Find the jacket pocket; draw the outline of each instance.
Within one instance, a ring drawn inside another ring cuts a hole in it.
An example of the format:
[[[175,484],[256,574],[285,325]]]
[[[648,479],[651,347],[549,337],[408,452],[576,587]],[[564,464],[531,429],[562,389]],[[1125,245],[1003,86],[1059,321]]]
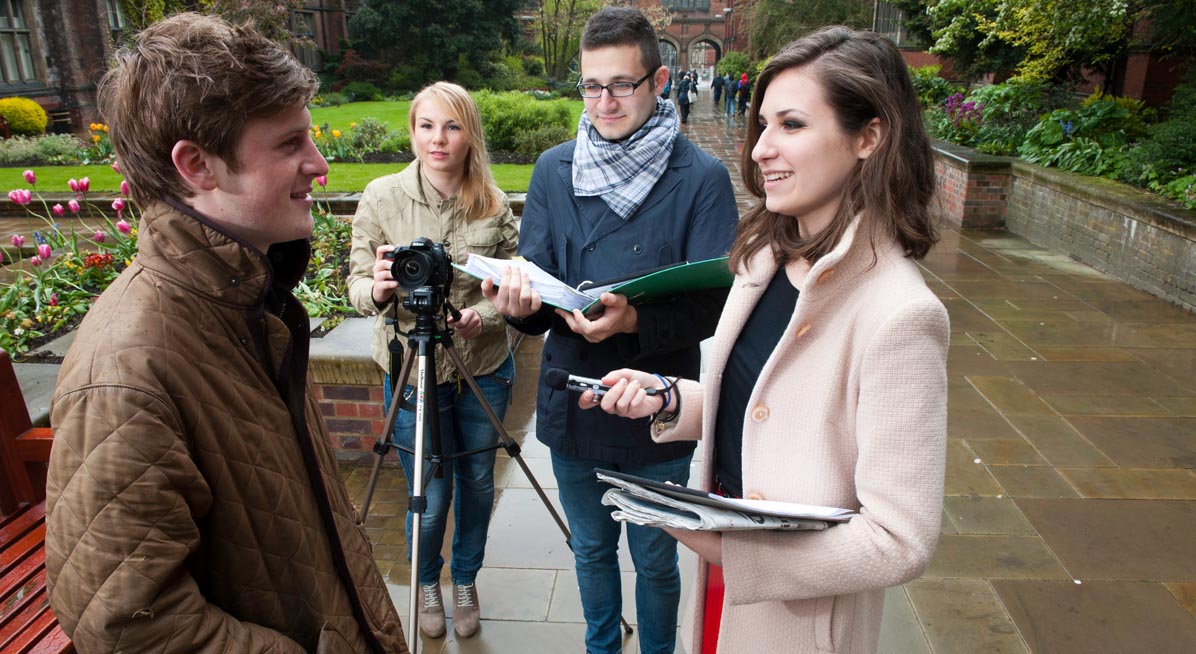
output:
[[[354,648],[352,644],[329,622],[325,622],[321,629],[317,645],[316,654],[360,654]]]
[[[836,652],[833,636],[833,617],[836,601],[836,596],[816,598],[815,605],[814,627],[815,633],[815,645],[819,653],[832,653]]]
[[[480,225],[474,225],[472,229],[468,229],[464,235],[467,252],[484,256],[491,257],[497,252],[498,246],[502,240],[502,232],[493,225],[496,221],[488,219],[480,222],[490,224]],[[458,263],[464,264],[464,261]]]

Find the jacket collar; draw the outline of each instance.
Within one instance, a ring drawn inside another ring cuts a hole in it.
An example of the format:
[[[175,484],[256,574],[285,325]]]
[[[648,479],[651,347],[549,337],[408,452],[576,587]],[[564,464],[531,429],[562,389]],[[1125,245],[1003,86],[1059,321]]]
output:
[[[451,202],[456,195],[442,199],[438,191],[423,173],[421,160],[416,159],[405,169],[398,174],[397,179],[400,191],[418,203],[428,206],[435,210],[439,210],[443,207],[444,203]]]
[[[206,216],[193,208],[173,198],[165,198],[147,208],[143,215],[138,246],[138,265],[170,278],[176,283],[213,300],[238,306],[262,306],[272,286],[276,285],[289,290],[302,280],[310,255],[310,241],[304,239],[272,245],[266,253],[224,231]]]

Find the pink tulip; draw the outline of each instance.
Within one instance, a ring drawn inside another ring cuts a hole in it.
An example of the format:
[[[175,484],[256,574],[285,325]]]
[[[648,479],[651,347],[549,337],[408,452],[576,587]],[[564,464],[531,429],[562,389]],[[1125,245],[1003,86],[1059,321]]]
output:
[[[57,202],[51,209],[52,213],[56,216],[63,216],[65,213],[65,209],[63,205]]]
[[[36,185],[36,173],[32,170],[26,170],[23,172],[23,176],[27,183],[31,185]]]
[[[40,256],[42,260],[47,260],[51,258],[52,254],[51,247],[47,244],[44,243],[37,246],[37,252],[38,256]]]
[[[321,187],[326,187],[327,183],[327,175],[323,175],[316,177],[314,181]]]
[[[78,182],[75,178],[68,179],[68,186],[72,192],[79,192],[79,187]]]
[[[59,302],[58,294],[59,293],[55,292],[51,294],[49,301],[50,306],[58,306]]]
[[[130,188],[126,180],[121,180],[120,185],[120,194],[127,196],[130,194]]]
[[[35,255],[30,257],[29,261],[30,265],[35,267],[40,266],[43,261],[41,257]]]
[[[102,231],[97,230],[93,236],[93,240],[97,243],[103,243],[106,239],[106,234]]]
[[[132,229],[132,225],[125,220],[121,219],[116,224],[119,231],[123,234],[127,235],[131,233]]]
[[[112,203],[112,208],[119,214],[126,208],[126,204],[124,200],[120,198],[116,198]]]
[[[119,174],[121,174],[121,169],[118,161],[114,161],[111,165],[113,171]]]
[[[78,189],[80,193],[87,193],[89,189],[90,182],[88,176],[78,180]]]
[[[17,189],[9,191],[8,196],[11,201],[19,205],[28,205],[32,200],[32,192],[26,189]]]
[[[14,247],[20,249],[25,241],[25,237],[21,235],[17,234],[12,234],[11,241]]]
[[[80,205],[77,200],[73,200],[68,201],[67,206],[68,210],[73,213],[77,214],[80,210]]]

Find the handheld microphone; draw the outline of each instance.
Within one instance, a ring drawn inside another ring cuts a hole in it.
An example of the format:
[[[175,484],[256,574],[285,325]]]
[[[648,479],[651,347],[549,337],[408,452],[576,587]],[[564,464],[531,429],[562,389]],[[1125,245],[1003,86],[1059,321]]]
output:
[[[555,368],[548,368],[545,372],[543,378],[545,383],[550,387],[557,390],[565,390],[581,392],[588,390],[592,391],[595,397],[602,397],[612,387],[602,384],[600,380],[572,375],[563,369]],[[646,394],[652,396],[664,395],[663,389],[645,388]]]

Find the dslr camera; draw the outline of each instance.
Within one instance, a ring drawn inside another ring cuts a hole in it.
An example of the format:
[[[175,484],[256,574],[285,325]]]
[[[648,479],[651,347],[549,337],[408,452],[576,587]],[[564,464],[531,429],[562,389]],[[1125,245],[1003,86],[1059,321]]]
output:
[[[402,299],[402,306],[413,313],[428,315],[437,314],[447,302],[448,290],[453,278],[452,258],[441,243],[437,243],[425,237],[418,237],[408,246],[397,247],[383,256],[391,261],[391,272],[393,277],[408,294]]]

